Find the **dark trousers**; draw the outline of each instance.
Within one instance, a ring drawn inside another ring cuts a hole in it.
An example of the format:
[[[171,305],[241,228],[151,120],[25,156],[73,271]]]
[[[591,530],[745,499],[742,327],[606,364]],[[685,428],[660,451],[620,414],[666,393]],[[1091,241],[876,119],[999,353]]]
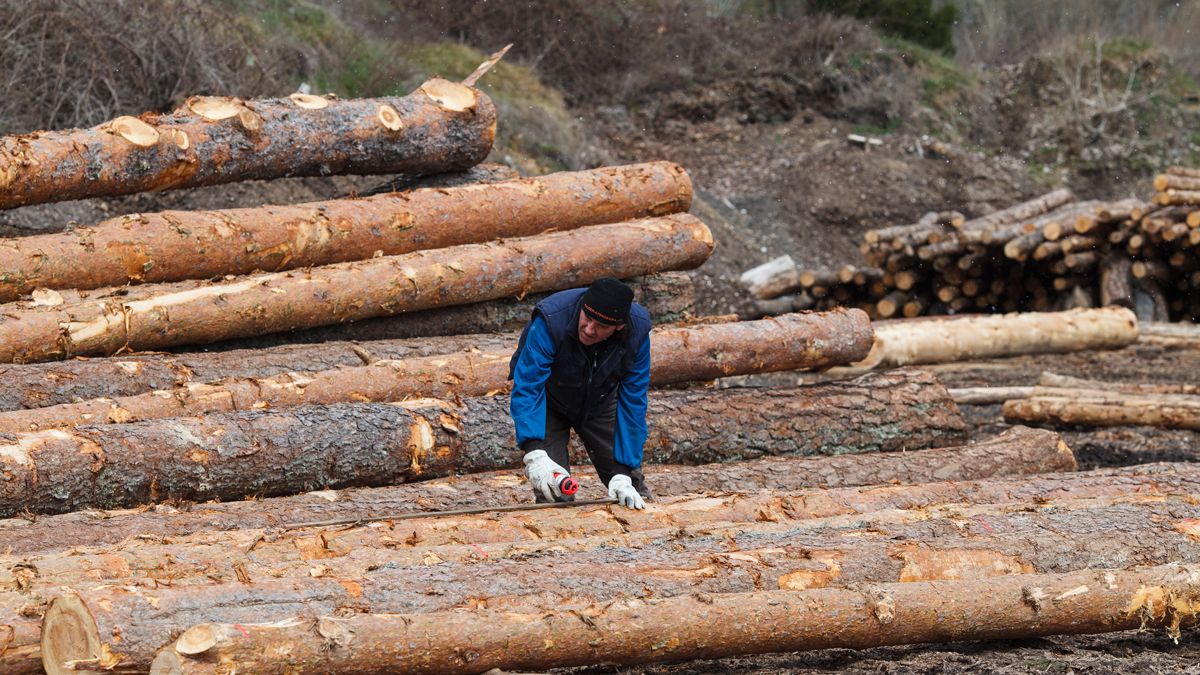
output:
[[[550,459],[570,471],[568,449],[569,432],[573,429],[582,442],[602,482],[606,486],[615,474],[624,474],[630,476],[633,486],[646,501],[653,501],[652,494],[646,486],[641,469],[633,469],[616,461],[614,457],[614,450],[616,415],[616,395],[613,394],[604,408],[593,411],[581,424],[573,424],[564,416],[554,410],[553,406],[547,405],[545,435],[540,443],[531,443],[527,450],[544,449]],[[534,490],[536,501],[541,504],[547,501],[540,491]],[[574,496],[565,495],[558,501],[574,501]]]

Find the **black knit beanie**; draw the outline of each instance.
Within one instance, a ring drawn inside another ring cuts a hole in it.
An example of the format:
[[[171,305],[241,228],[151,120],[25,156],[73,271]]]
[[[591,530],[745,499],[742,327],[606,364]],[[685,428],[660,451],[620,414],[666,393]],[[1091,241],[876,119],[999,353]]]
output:
[[[598,322],[606,325],[617,326],[627,323],[634,293],[632,289],[617,279],[610,277],[603,277],[593,282],[582,297],[582,309],[589,317]]]

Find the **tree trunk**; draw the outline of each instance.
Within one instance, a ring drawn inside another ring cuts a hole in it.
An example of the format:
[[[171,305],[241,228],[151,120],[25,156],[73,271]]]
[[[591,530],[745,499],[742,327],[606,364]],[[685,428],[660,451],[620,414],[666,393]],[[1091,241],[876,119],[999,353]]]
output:
[[[171,211],[123,216],[68,232],[9,239],[0,248],[0,302],[13,301],[37,288],[67,288],[88,289],[147,282],[167,282],[303,268],[509,238],[532,236],[550,230],[567,231],[591,225],[685,212],[690,206],[692,187],[683,168],[666,161],[577,172],[567,172],[488,185],[430,189],[358,199],[214,211]]]
[[[1054,210],[1075,200],[1074,194],[1066,188],[1056,190],[1029,201],[1020,203],[1010,207],[979,218],[966,221],[960,228],[965,231],[974,230],[983,230],[1034,218]]]
[[[1115,392],[1110,396],[1086,395],[1069,396],[1043,396],[1006,401],[1003,411],[1006,422],[1096,427],[1113,426],[1151,426],[1169,429],[1184,429],[1200,431],[1200,397],[1186,397],[1170,395],[1134,394],[1122,394]]]
[[[210,384],[189,384],[177,390],[161,390],[113,400],[103,399],[0,413],[0,431],[20,432],[86,424],[119,423],[214,412],[347,402],[388,402],[423,396],[478,396],[508,390],[508,365],[516,344],[509,343],[505,348],[484,352],[478,350],[399,360],[380,360],[364,366],[339,368],[311,373],[289,372],[269,378],[226,380]],[[853,362],[869,353],[873,336],[868,317],[859,310],[841,309],[819,314],[795,314],[754,322],[739,322],[658,329],[652,333],[651,385],[665,385],[769,370],[819,368]]]
[[[1126,255],[1118,253],[1109,253],[1103,260],[1100,271],[1100,297],[1102,306],[1120,306],[1130,309],[1134,308],[1131,271],[1131,261]]]
[[[326,487],[373,486],[440,476],[452,472],[477,472],[517,465],[506,397],[467,398],[462,406],[429,398],[396,404],[340,404],[279,410],[256,410],[126,424],[85,426],[70,432],[55,430],[9,436],[0,458],[9,479],[0,484],[0,513],[11,515],[20,511],[58,513],[83,508],[129,506],[172,499],[201,500],[291,494]],[[948,446],[964,440],[965,423],[943,386],[927,372],[915,371],[879,374],[849,382],[786,391],[716,390],[654,392],[651,397],[645,458],[650,463],[703,463],[781,454],[800,455],[857,453]]]
[[[1102,390],[1112,392],[1120,392],[1137,395],[1148,394],[1169,394],[1196,395],[1200,394],[1200,386],[1189,384],[1169,384],[1127,383],[1084,379],[1060,375],[1050,372],[1043,371],[1038,378],[1038,386],[1046,387]]]
[[[1103,349],[1116,349],[1132,343],[1137,337],[1137,319],[1124,307],[1053,313],[1031,313],[997,316],[940,317],[875,324],[875,347],[859,367],[880,367],[960,361],[1035,353],[1055,353]]]
[[[288,99],[241,100],[194,97],[170,115],[143,114],[141,121],[124,118],[90,129],[41,132],[0,138],[0,209],[31,204],[293,176],[393,173],[422,175],[465,169],[482,161],[491,150],[496,128],[496,107],[482,91],[434,78],[406,97],[336,100],[295,95]],[[125,131],[131,126],[149,129],[139,136]],[[393,122],[385,125],[381,117],[390,115]]]
[[[436,612],[456,607],[549,607],[626,599],[778,589],[794,591],[861,584],[986,578],[994,584],[1013,574],[1062,572],[1093,566],[1200,562],[1200,546],[1191,535],[1200,509],[1185,498],[1163,501],[1161,497],[1146,497],[1134,503],[1096,503],[1093,508],[1048,507],[1045,511],[1001,513],[994,507],[960,509],[960,517],[893,523],[873,519],[869,529],[829,531],[827,521],[729,526],[685,534],[660,531],[628,535],[637,546],[614,545],[610,536],[559,543],[551,575],[545,559],[527,558],[518,545],[462,565],[427,556],[421,565],[382,566],[354,577],[338,576],[334,559],[312,560],[313,573],[278,580],[250,578],[251,583],[149,585],[144,588],[116,585],[83,588],[55,599],[43,624],[44,652],[56,660],[114,658],[127,668],[144,668],[174,634],[201,622],[237,623],[278,621],[299,613],[325,614],[341,609],[372,612]]]
[[[1193,626],[1199,612],[1190,599],[1200,593],[1200,567],[1172,565],[1131,571],[1090,570],[1053,575],[1020,575],[995,580],[889,584],[863,589],[827,589],[799,592],[771,591],[689,596],[659,600],[631,600],[573,608],[516,611],[461,609],[431,614],[323,616],[247,626],[205,622],[189,629],[159,653],[150,672],[154,675],[192,675],[240,672],[295,674],[339,672],[374,673],[480,673],[489,668],[538,669],[605,664],[629,665],[841,647],[859,649],[879,646],[972,640],[1024,639],[1063,634],[1086,634],[1161,627],[1178,637],[1181,625]],[[395,648],[404,644],[421,646],[421,650]]]
[[[498,298],[522,293],[583,285],[600,276],[628,277],[652,272],[696,267],[710,256],[714,243],[707,227],[692,216],[681,214],[492,243],[467,245],[297,271],[248,276],[241,279],[133,301],[94,302],[43,309],[11,309],[0,319],[0,362],[47,360],[77,354],[111,354],[125,349],[142,350],[185,344],[201,344],[235,337],[315,326]]]
[[[149,511],[78,512],[32,519],[15,518],[0,522],[0,534],[5,534],[5,549],[12,556],[73,547],[84,541],[93,546],[117,543],[131,537],[178,537],[209,530],[279,527],[288,523],[339,520],[353,521],[388,514],[406,514],[527,503],[532,493],[525,479],[510,471],[468,475],[386,487],[323,491],[260,500],[197,504],[183,510],[164,505]],[[868,485],[911,484],[932,480],[974,480],[1014,475],[1075,470],[1073,452],[1053,432],[1016,427],[992,439],[966,446],[866,455],[841,455],[817,457],[766,457],[740,462],[696,466],[660,465],[647,468],[648,484],[657,497],[717,491],[790,490]],[[607,494],[590,466],[584,465],[571,469],[582,485],[578,499],[601,498]]]
[[[260,349],[295,343],[314,343],[349,340],[376,340],[470,334],[482,331],[518,331],[529,321],[533,306],[552,293],[534,293],[477,303],[419,311],[392,316],[358,320],[349,323],[295,330],[279,333],[252,336],[206,345],[205,349],[219,350],[236,349]],[[635,300],[647,309],[655,324],[685,320],[692,313],[695,302],[695,290],[692,281],[686,272],[666,272],[637,277],[626,281],[635,291]]]

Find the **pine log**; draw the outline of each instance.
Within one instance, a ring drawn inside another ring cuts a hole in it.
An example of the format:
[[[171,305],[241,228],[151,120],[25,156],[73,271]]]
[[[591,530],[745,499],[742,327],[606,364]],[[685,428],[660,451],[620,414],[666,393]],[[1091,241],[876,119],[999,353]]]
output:
[[[197,504],[184,509],[163,505],[147,511],[78,512],[30,519],[16,518],[0,521],[5,551],[14,556],[73,547],[83,542],[96,546],[118,543],[133,536],[137,539],[179,537],[204,531],[277,527],[286,523],[360,519],[389,514],[403,514],[517,504],[530,499],[528,483],[518,474],[508,470],[385,487],[322,491],[260,500]],[[647,469],[648,483],[657,497],[712,491],[797,490],[805,488],[834,488],[861,485],[913,484],[931,480],[968,480],[1075,470],[1074,456],[1054,432],[1017,426],[991,439],[966,446],[865,455],[839,455],[820,457],[765,457],[741,462],[695,466],[659,465]],[[581,485],[580,499],[606,496],[591,466],[584,464],[571,469]],[[1040,494],[1063,494],[1055,489],[1038,488]],[[1083,482],[1071,481],[1073,489]]]
[[[476,472],[513,466],[520,457],[514,451],[506,397],[467,398],[462,405],[427,399],[395,404],[339,404],[276,410],[255,410],[115,425],[81,426],[71,432],[52,430],[7,436],[0,462],[10,479],[0,484],[0,513],[11,515],[20,511],[59,513],[91,506],[107,508],[175,499],[200,500],[291,494],[324,487],[372,486],[439,476],[453,471]],[[663,391],[652,394],[645,459],[652,463],[702,463],[777,454],[806,455],[872,452],[953,445],[962,441],[966,426],[944,387],[926,372],[912,371],[877,374],[849,382],[780,391],[733,390]]]
[[[204,350],[261,349],[291,344],[352,340],[382,340],[469,334],[485,331],[519,331],[528,322],[533,307],[554,291],[540,293],[530,293],[488,301],[405,313],[400,315],[358,320],[348,323],[246,337],[205,345]],[[666,272],[636,277],[625,281],[635,290],[635,299],[645,307],[656,324],[684,320],[691,314],[695,304],[695,288],[687,272]]]
[[[1159,174],[1153,181],[1154,189],[1160,191],[1165,191],[1169,189],[1186,190],[1200,190],[1200,177],[1195,177],[1177,174]]]
[[[633,548],[611,544],[611,537],[564,549],[571,554],[554,558],[554,574],[546,574],[546,560],[530,559],[515,550],[510,558],[488,555],[485,575],[479,565],[448,562],[382,567],[353,578],[333,574],[239,583],[146,588],[111,585],[82,588],[54,599],[44,621],[46,667],[63,660],[105,658],[128,668],[144,668],[167,641],[188,626],[203,622],[241,623],[278,621],[297,613],[328,613],[341,608],[372,612],[434,612],[457,606],[557,605],[650,596],[660,597],[776,588],[796,590],[867,583],[906,582],[987,577],[993,583],[1013,574],[1068,571],[1083,567],[1200,561],[1200,546],[1192,538],[1200,508],[1182,498],[1145,497],[1134,502],[1103,500],[1076,509],[1059,506],[997,514],[994,507],[963,508],[960,517],[894,523],[873,521],[868,529],[827,531],[818,521],[715,528],[712,534],[697,530],[682,538],[667,532],[629,535],[639,543]]]
[[[755,299],[768,299],[775,298],[800,288],[800,272],[790,255],[783,255],[744,272],[740,277],[740,282]]]
[[[528,292],[583,285],[600,276],[629,277],[656,271],[696,268],[712,253],[713,239],[707,227],[692,216],[679,214],[484,244],[467,245],[297,271],[247,276],[238,280],[132,301],[94,302],[41,309],[8,309],[0,322],[0,362],[48,360],[78,354],[110,354],[123,350],[145,350],[183,344],[199,344],[252,334],[287,330],[492,299]]]
[[[516,237],[688,211],[691,202],[692,186],[683,167],[667,162],[656,162],[453,188],[431,188],[367,198],[213,211],[173,211],[127,215],[67,232],[9,239],[0,243],[0,303],[13,301],[37,288],[96,288],[146,282],[166,282],[302,268]]]
[[[861,649],[875,646],[970,640],[1025,639],[1051,635],[1100,633],[1158,627],[1177,637],[1181,627],[1195,625],[1200,607],[1193,599],[1200,593],[1200,567],[1171,565],[1140,570],[1091,570],[1054,575],[1021,575],[995,580],[887,584],[864,589],[829,589],[798,592],[766,591],[618,602],[546,611],[527,610],[461,609],[425,615],[413,614],[305,617],[250,626],[205,622],[190,628],[155,657],[152,675],[192,675],[240,672],[301,674],[334,672],[479,673],[488,668],[537,669],[604,664],[631,665],[839,647]],[[396,649],[397,644],[420,645],[421,649]]]
[[[1200,178],[1200,168],[1193,168],[1187,167],[1173,166],[1166,169],[1165,173],[1181,176],[1196,178]]]
[[[1023,202],[985,216],[966,221],[962,226],[961,230],[983,230],[1034,218],[1058,208],[1075,200],[1075,196],[1070,190],[1063,188],[1051,192],[1031,200]]]
[[[101,399],[0,413],[0,431],[30,431],[86,424],[119,423],[214,412],[347,402],[390,402],[414,397],[478,396],[505,391],[509,388],[508,369],[516,341],[490,351],[474,350],[397,360],[378,360],[366,365],[306,373],[288,372],[268,378],[227,379],[209,384],[190,383],[176,390],[162,390],[114,399]],[[651,336],[651,385],[664,385],[765,371],[822,368],[850,363],[864,357],[871,350],[873,335],[868,317],[860,310],[839,309],[824,313],[790,314],[766,320],[656,329]]]
[[[1104,308],[1055,313],[1029,313],[998,316],[939,317],[875,324],[875,344],[870,355],[856,366],[869,368],[968,360],[1037,353],[1056,353],[1100,349],[1116,349],[1132,343],[1137,337],[1137,319],[1126,308]]]
[[[169,115],[144,114],[141,118],[153,139],[133,142],[111,123],[88,129],[52,131],[0,138],[0,209],[31,204],[291,176],[397,173],[420,175],[465,169],[481,162],[491,150],[496,128],[496,107],[481,90],[433,78],[409,96],[372,99],[331,100],[317,97],[251,100],[194,97]],[[223,102],[234,114],[222,120],[212,104]],[[396,117],[398,128],[381,123],[380,114],[386,110]]]
[[[1119,252],[1109,252],[1102,261],[1100,272],[1100,297],[1102,306],[1117,306],[1133,309],[1134,305],[1131,270],[1132,264],[1127,256]]]
[[[1056,374],[1051,372],[1043,371],[1039,376],[1037,385],[1041,387],[1048,387],[1086,389],[1135,394],[1162,394],[1185,395],[1200,395],[1200,386],[1185,384],[1128,383],[1086,379]]]
[[[1115,391],[1111,396],[1042,396],[1008,401],[1003,406],[1004,419],[1010,422],[1093,427],[1116,426],[1149,426],[1172,429],[1200,430],[1200,397],[1190,397],[1191,401],[1173,395],[1131,394],[1121,395]]]
[[[1200,205],[1200,190],[1168,189],[1154,194],[1154,202],[1161,205]]]

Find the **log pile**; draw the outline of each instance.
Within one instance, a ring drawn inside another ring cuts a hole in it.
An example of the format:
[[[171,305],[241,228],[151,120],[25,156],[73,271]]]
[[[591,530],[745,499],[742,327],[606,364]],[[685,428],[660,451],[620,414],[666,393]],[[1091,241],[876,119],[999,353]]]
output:
[[[346,101],[300,94],[273,102],[197,96],[171,114],[121,118],[100,127],[0,139],[0,207],[312,173],[403,173],[369,194],[322,202],[220,211],[140,214],[0,245],[0,357],[7,386],[0,403],[0,666],[2,672],[474,672],[668,660],[827,647],[1034,636],[1160,626],[1175,634],[1194,620],[1200,560],[1200,469],[1183,464],[1077,473],[1073,452],[1055,431],[1022,427],[973,442],[953,394],[930,371],[899,366],[1018,353],[1089,350],[1126,346],[1138,330],[1130,308],[1004,319],[1002,328],[960,319],[873,327],[866,312],[833,304],[877,304],[897,290],[895,316],[929,313],[907,304],[933,288],[938,257],[1011,247],[1016,263],[1057,259],[1038,248],[1088,234],[1075,219],[1055,233],[1014,230],[1057,213],[1095,210],[1062,193],[975,221],[948,212],[872,237],[886,256],[822,277],[784,262],[747,280],[763,298],[793,295],[781,316],[759,320],[688,316],[688,277],[713,251],[712,234],[689,210],[692,186],[681,167],[664,161],[523,179],[473,167],[487,154],[497,121],[492,103],[472,84],[501,53],[463,84],[434,79],[406,98]],[[626,277],[655,316],[645,473],[655,497],[644,512],[612,505],[580,446],[569,448],[583,488],[576,504],[533,505],[509,421],[507,363],[534,301],[601,276]],[[713,379],[785,371],[833,371],[853,364],[866,372],[854,379],[797,387],[715,388]],[[1182,402],[1193,390],[1108,390],[1108,398]],[[1094,384],[1058,381],[1021,396],[1096,389]],[[446,172],[437,188],[413,181]]]
[[[1200,242],[1200,170],[1171,167],[1155,178],[1153,200],[1082,201],[1063,188],[982,217],[967,219],[957,212],[930,212],[915,223],[867,230],[860,247],[865,262],[836,269],[807,269],[796,265],[787,255],[745,272],[741,281],[757,303],[758,315],[841,306],[862,308],[874,318],[883,319],[947,314],[1040,311],[1117,305],[1134,309],[1141,321],[1200,321],[1200,267],[1194,249]]]

